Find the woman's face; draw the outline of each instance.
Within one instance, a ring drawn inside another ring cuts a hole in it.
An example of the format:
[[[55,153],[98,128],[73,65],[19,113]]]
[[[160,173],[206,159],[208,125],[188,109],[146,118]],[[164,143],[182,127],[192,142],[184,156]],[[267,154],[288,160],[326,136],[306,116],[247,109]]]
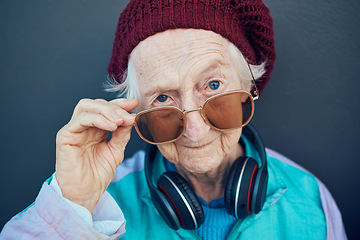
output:
[[[190,29],[176,29],[159,33],[144,40],[135,48],[131,59],[135,68],[140,89],[139,110],[162,106],[175,106],[182,110],[190,110],[200,107],[211,96],[231,90],[244,89],[228,49],[229,42],[219,35],[209,31]],[[186,114],[186,131],[177,141],[157,146],[165,158],[188,171],[195,174],[200,174],[215,171],[228,162],[236,159],[241,152],[238,142],[241,134],[241,129],[223,132],[212,129],[206,124],[199,111],[195,111]]]

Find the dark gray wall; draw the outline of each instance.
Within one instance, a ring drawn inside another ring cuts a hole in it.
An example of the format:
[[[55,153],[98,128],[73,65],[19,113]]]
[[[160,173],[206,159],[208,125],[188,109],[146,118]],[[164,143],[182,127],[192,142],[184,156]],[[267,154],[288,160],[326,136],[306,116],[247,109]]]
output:
[[[106,77],[106,70],[118,16],[127,1],[120,0],[98,1],[44,1],[36,0],[30,1],[2,0],[0,4],[0,148],[0,228],[14,215],[32,203],[45,179],[53,173],[55,162],[55,134],[69,119],[76,103],[82,98],[104,98],[110,100],[115,96],[103,93],[101,85]],[[334,0],[311,0],[295,1],[267,0],[274,22],[277,53],[277,60],[271,81],[256,104],[256,111],[253,122],[260,132],[266,145],[286,155],[309,170],[325,183],[335,198],[343,215],[347,233],[350,239],[360,238],[360,230],[356,220],[359,214],[360,152],[358,148],[360,102],[358,96],[360,86],[357,72],[360,66],[359,20],[360,5],[357,0],[338,1]],[[140,147],[144,146],[135,133],[131,141]],[[136,149],[129,148],[126,154],[131,155]]]

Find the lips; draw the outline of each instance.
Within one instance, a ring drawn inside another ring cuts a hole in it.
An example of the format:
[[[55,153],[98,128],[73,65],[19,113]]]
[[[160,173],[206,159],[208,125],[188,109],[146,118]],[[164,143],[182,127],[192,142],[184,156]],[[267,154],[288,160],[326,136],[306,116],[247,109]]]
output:
[[[205,144],[204,144],[200,146],[186,146],[184,147],[192,149],[196,150],[200,150],[205,148],[213,143],[213,141],[210,142]]]

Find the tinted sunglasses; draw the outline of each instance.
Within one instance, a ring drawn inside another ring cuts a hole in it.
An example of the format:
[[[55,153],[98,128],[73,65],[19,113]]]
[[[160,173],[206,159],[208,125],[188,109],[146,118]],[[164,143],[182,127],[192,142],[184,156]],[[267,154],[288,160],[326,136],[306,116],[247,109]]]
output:
[[[219,131],[227,131],[245,126],[252,118],[254,111],[254,102],[258,97],[258,91],[256,87],[254,78],[248,63],[255,89],[254,92],[255,98],[248,92],[241,90],[230,91],[208,98],[202,106],[196,109],[190,110],[181,110],[177,107],[171,106],[158,107],[142,111],[137,114],[135,118],[135,128],[141,138],[147,142],[153,144],[161,144],[173,142],[180,138],[185,132],[186,121],[185,114],[196,111],[199,111],[205,122],[212,128]]]

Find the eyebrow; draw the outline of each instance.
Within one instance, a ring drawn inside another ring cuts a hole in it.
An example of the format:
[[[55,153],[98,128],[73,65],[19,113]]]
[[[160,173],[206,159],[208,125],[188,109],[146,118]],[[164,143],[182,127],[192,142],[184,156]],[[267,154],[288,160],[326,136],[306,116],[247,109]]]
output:
[[[160,93],[164,93],[174,91],[173,89],[169,88],[164,88],[159,84],[154,83],[154,84],[152,85],[156,87],[150,90],[151,91],[147,91],[143,94],[143,98],[151,98],[155,95],[159,94]]]
[[[200,74],[204,74],[220,67],[221,66],[226,66],[230,64],[224,61],[225,60],[218,58],[214,58],[216,59],[212,59],[210,63],[205,68],[198,73]]]
[[[215,70],[222,66],[229,66],[229,63],[224,60],[224,59],[217,57],[215,58],[213,58],[208,62],[204,64],[199,68],[201,69],[198,73],[198,75],[203,75]],[[155,83],[152,85],[157,86],[150,91],[144,93],[143,97],[150,97],[157,94],[161,92],[169,92],[174,91],[171,87],[169,88],[162,88],[159,84]]]

